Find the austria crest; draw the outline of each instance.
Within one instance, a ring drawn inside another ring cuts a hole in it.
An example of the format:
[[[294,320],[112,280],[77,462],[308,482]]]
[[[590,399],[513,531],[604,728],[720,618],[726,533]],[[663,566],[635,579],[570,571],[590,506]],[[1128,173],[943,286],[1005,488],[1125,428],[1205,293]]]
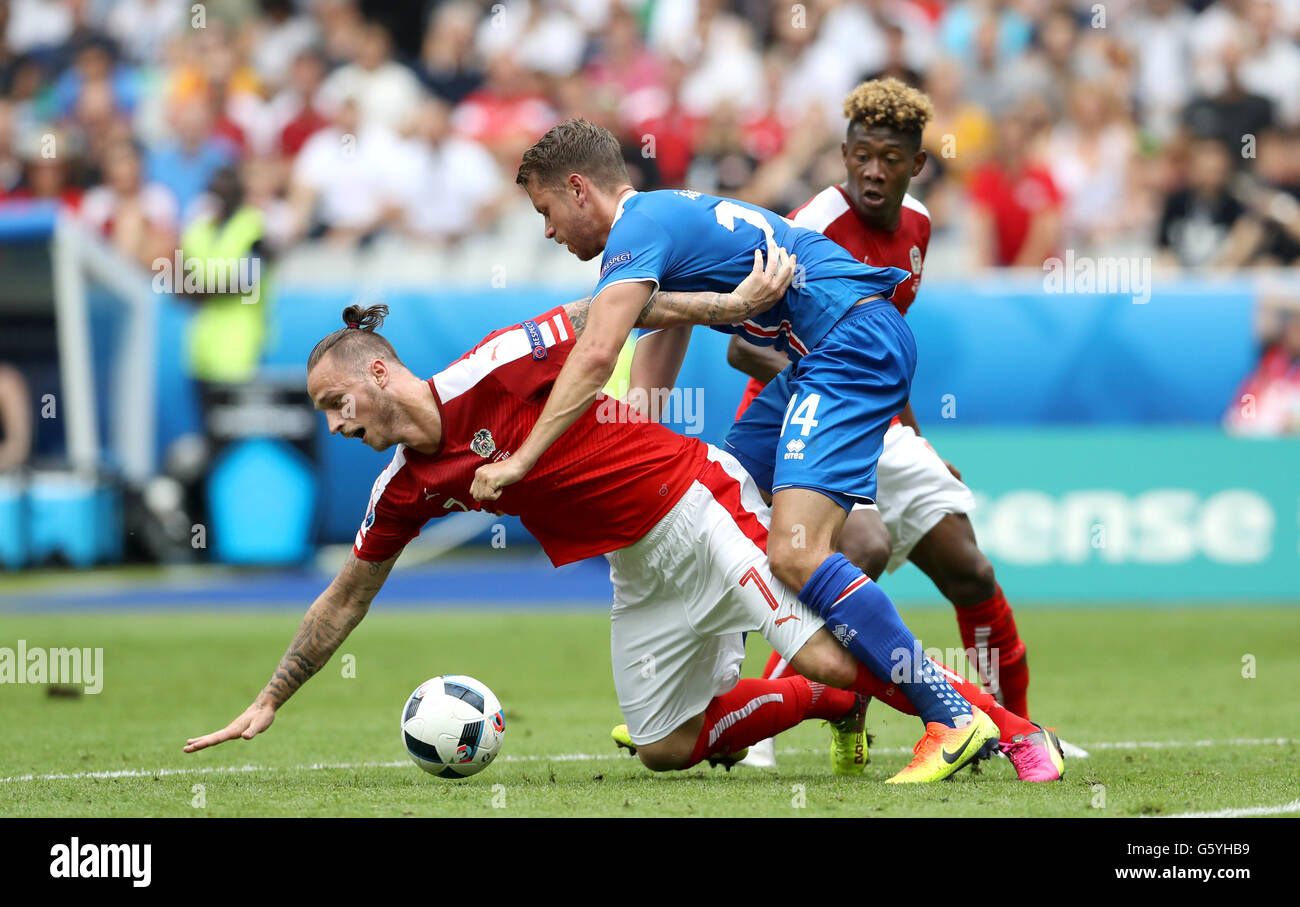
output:
[[[477,431],[469,445],[471,450],[475,453],[484,458],[488,458],[496,450],[496,446],[490,430],[486,429],[482,429]]]

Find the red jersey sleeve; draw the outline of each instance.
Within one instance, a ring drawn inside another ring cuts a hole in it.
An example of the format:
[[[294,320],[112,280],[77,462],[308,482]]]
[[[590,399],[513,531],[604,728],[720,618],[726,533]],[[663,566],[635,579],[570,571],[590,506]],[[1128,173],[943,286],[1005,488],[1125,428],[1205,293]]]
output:
[[[354,541],[353,554],[360,560],[371,562],[384,561],[399,553],[417,535],[428,518],[427,512],[416,515],[410,512],[406,504],[411,495],[419,493],[418,489],[407,489],[408,478],[402,473],[405,466],[405,447],[399,447],[388,467],[382,472],[373,485],[367,511]]]

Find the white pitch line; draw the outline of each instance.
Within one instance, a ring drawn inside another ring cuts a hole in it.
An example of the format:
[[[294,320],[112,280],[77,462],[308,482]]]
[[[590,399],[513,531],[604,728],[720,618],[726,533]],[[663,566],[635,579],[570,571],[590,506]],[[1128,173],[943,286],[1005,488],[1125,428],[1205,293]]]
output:
[[[1209,739],[1192,741],[1128,741],[1084,743],[1079,745],[1086,749],[1153,749],[1194,747],[1272,745],[1284,745],[1300,742],[1287,738],[1235,738],[1224,740]]]
[[[1167,816],[1142,816],[1146,818],[1237,818],[1275,815],[1293,813],[1300,813],[1300,798],[1287,803],[1274,806],[1263,806],[1240,808],[1230,808],[1213,811],[1180,813]]]
[[[28,781],[108,779],[182,775],[213,774],[234,774],[264,772],[286,772],[332,770],[344,770],[362,768],[397,768],[412,765],[411,760],[396,760],[384,762],[357,762],[317,763],[289,766],[262,766],[250,764],[239,766],[215,766],[192,768],[165,768],[154,770],[129,769],[93,772],[32,774],[0,778],[0,783],[24,782]],[[506,762],[555,762],[588,761],[621,758],[621,753],[599,754],[570,753],[566,754],[534,755],[504,755],[495,761]]]
[[[92,772],[35,774],[0,777],[0,784],[37,781],[107,779],[187,775],[344,770],[363,768],[398,768],[412,765],[407,759],[382,762],[359,762],[315,763],[290,766],[264,766],[249,764],[238,766],[211,766],[191,768],[162,768],[154,770],[127,769]],[[1235,738],[1226,740],[1173,741],[1133,741],[1091,742],[1080,745],[1094,749],[1124,749],[1264,745],[1286,745],[1300,742],[1289,738]],[[497,761],[509,763],[600,761],[627,758],[626,754],[613,752],[599,754],[573,753],[534,755],[503,755]],[[891,755],[903,755],[913,751],[909,748],[903,747],[873,748],[872,752]],[[816,749],[781,749],[779,755],[799,755],[824,752]]]

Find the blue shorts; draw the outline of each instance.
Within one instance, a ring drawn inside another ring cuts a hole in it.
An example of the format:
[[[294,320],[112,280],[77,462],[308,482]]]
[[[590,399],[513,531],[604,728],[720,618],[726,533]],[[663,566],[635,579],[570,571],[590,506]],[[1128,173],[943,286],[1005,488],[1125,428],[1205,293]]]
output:
[[[916,364],[914,337],[902,316],[888,300],[860,304],[846,313],[816,347],[769,383],[729,431],[724,447],[740,460],[762,490],[772,492],[799,486],[822,492],[848,510],[857,502],[873,503],[876,492],[876,466],[890,422],[906,405]]]

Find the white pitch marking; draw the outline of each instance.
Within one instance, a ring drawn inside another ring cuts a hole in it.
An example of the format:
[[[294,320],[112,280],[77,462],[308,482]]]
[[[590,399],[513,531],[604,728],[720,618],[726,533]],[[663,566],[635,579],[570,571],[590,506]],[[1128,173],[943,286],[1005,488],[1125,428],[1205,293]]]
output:
[[[1274,806],[1263,806],[1240,808],[1230,808],[1213,811],[1180,813],[1167,816],[1158,816],[1144,815],[1143,818],[1234,818],[1275,815],[1290,813],[1300,813],[1300,798],[1287,803]]]
[[[264,766],[249,764],[238,766],[213,766],[190,768],[162,768],[154,770],[127,769],[92,772],[35,774],[0,777],[0,784],[33,781],[102,779],[185,775],[342,770],[362,768],[396,768],[411,765],[409,759],[382,762],[359,762],[315,763],[290,766]],[[1225,746],[1286,745],[1300,742],[1289,738],[1236,738],[1227,740],[1090,742],[1082,745],[1096,749],[1130,749]],[[600,754],[574,753],[535,755],[504,755],[495,760],[502,762],[567,762],[611,760],[629,758],[626,754],[616,752]],[[872,748],[875,753],[901,755],[913,752],[909,747]],[[778,755],[799,755],[821,753],[820,749],[778,749]]]
[[[1235,738],[1224,740],[1216,740],[1210,739],[1190,741],[1132,741],[1100,742],[1080,744],[1086,748],[1103,749],[1155,749],[1189,747],[1236,746],[1265,745],[1284,745],[1299,742],[1288,738]]]
[[[215,766],[195,768],[165,768],[153,770],[130,769],[92,772],[32,774],[4,777],[0,779],[0,783],[22,782],[27,781],[104,779],[205,774],[231,774],[265,772],[284,772],[357,769],[362,768],[397,768],[414,764],[409,760],[395,760],[384,762],[359,762],[317,763],[289,766],[263,766],[248,764],[240,766]],[[502,762],[561,762],[615,759],[622,757],[619,753],[599,754],[569,753],[546,755],[504,755],[495,760]]]

